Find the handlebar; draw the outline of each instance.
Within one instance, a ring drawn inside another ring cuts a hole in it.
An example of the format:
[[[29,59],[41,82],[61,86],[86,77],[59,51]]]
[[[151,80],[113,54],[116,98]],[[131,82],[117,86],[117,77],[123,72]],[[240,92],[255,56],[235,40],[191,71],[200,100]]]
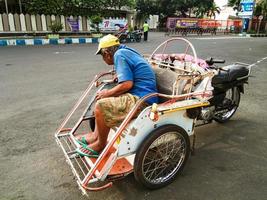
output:
[[[210,66],[216,63],[218,64],[222,64],[225,63],[225,60],[215,59],[211,57],[212,58],[209,58],[205,60],[208,65]]]

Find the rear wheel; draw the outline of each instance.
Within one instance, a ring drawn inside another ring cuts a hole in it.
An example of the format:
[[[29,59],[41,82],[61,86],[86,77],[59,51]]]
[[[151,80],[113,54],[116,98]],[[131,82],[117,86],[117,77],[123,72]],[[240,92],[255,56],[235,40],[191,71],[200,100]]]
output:
[[[216,106],[215,117],[214,115],[214,120],[220,123],[223,123],[227,121],[233,116],[237,109],[239,105],[240,99],[240,91],[238,87],[234,87],[226,91],[226,94],[224,99],[222,103]]]
[[[139,34],[137,34],[136,38],[136,42],[140,42],[141,40],[141,35]]]
[[[151,189],[155,189],[163,187],[172,182],[175,178],[182,170],[189,156],[190,150],[190,143],[189,138],[185,130],[180,127],[173,125],[167,125],[160,127],[149,134],[149,136],[145,139],[143,144],[141,145],[136,154],[134,164],[134,171],[135,179],[140,183],[146,187]]]

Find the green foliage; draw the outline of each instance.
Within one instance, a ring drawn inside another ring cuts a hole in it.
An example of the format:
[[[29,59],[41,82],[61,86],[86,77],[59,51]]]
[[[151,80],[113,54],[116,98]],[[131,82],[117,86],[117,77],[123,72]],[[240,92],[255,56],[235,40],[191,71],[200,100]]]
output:
[[[219,14],[221,10],[218,6],[215,6],[217,5],[213,2],[212,6],[207,9],[207,16],[211,18],[214,17],[214,20],[217,13],[218,14]]]
[[[256,5],[256,6],[254,10],[254,16],[260,16],[262,13],[262,8],[260,4]]]
[[[260,16],[258,15],[263,15],[266,19],[267,15],[267,2],[266,0],[262,0],[257,3],[254,13],[255,11],[255,15]]]
[[[91,25],[92,28],[96,30],[97,34],[98,33],[100,32],[99,25],[102,21],[104,19],[99,15],[92,15],[91,17],[90,15],[90,20],[92,24]]]
[[[163,22],[167,20],[165,19],[168,17],[176,16],[183,17],[190,17],[192,13],[196,13],[199,17],[203,17],[212,6],[213,4],[213,0],[200,0],[202,1],[196,0],[136,0],[136,8],[138,16],[147,18],[151,13],[151,15],[155,14],[160,16],[161,25],[163,25]],[[189,13],[189,16],[186,14]]]
[[[256,34],[256,31],[255,30],[251,30],[246,33],[250,34]]]
[[[135,6],[135,0],[108,0],[104,1],[106,6],[110,8],[112,8],[120,10],[123,6],[127,6],[129,8],[134,8]]]
[[[203,6],[201,6],[194,12],[196,16],[196,17],[201,18],[205,17],[204,16],[207,12],[207,8]]]
[[[197,16],[195,17],[202,18],[205,16],[205,15],[209,13],[211,9],[214,5],[214,3],[210,1],[205,1],[207,2],[203,1],[205,2],[200,2],[196,4],[197,6],[197,8],[195,8],[194,13]]]
[[[132,8],[135,6],[135,0],[99,0],[101,1],[95,0],[22,0],[22,4],[23,4],[25,8],[27,13],[32,14],[47,14],[45,15],[51,14],[60,15],[58,14],[67,15],[72,15],[76,16],[78,15],[85,16],[89,16],[102,14],[106,12],[108,12],[113,9],[113,13],[114,13],[114,9],[120,9],[124,6],[126,6]]]
[[[27,13],[32,14],[56,14],[61,12],[64,4],[64,0],[22,0],[22,4],[25,6],[26,10]]]
[[[91,22],[95,24],[98,24],[102,22],[102,17],[99,15],[94,15],[90,17]]]
[[[213,0],[204,0],[200,1],[196,0],[137,0],[136,3],[136,8],[138,12],[145,16],[147,16],[150,14],[161,14],[165,16],[175,16],[180,15],[185,17],[187,12],[191,10],[196,9],[196,10],[200,7],[211,7],[213,2]]]
[[[232,8],[235,10],[240,11],[241,9],[241,8],[240,4],[241,0],[228,0],[228,6],[234,7]]]
[[[52,24],[49,26],[53,34],[54,33],[55,34],[56,32],[56,34],[63,29],[63,26],[60,22],[52,21]]]

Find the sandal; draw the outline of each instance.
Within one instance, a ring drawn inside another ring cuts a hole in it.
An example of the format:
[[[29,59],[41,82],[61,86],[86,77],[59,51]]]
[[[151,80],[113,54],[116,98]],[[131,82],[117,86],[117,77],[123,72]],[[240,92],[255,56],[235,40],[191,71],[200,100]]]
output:
[[[92,149],[87,146],[87,145],[84,144],[83,143],[81,147],[76,149],[76,152],[81,156],[85,156],[94,158],[98,158],[99,157],[99,153]],[[84,149],[90,152],[91,153],[86,153],[81,150]]]
[[[76,138],[77,143],[79,143],[81,145],[89,145],[87,141],[86,142],[86,137],[84,136],[79,139],[81,140],[77,139]]]

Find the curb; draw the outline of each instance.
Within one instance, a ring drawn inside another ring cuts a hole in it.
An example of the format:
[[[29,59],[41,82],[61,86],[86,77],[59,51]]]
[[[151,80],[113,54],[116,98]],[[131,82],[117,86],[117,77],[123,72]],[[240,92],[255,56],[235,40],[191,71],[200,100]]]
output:
[[[50,44],[50,45],[69,44],[79,44],[94,43],[98,43],[99,39],[100,38],[65,38],[63,39],[7,39],[1,40],[0,38],[0,47],[3,46],[17,46],[36,45],[46,45]]]
[[[267,37],[267,34],[251,34],[251,37]]]
[[[239,36],[248,37],[267,37],[267,34],[248,34],[244,33],[246,34],[242,33],[240,34],[239,35]]]
[[[251,35],[246,33],[239,33],[238,36],[243,37],[251,37]]]

